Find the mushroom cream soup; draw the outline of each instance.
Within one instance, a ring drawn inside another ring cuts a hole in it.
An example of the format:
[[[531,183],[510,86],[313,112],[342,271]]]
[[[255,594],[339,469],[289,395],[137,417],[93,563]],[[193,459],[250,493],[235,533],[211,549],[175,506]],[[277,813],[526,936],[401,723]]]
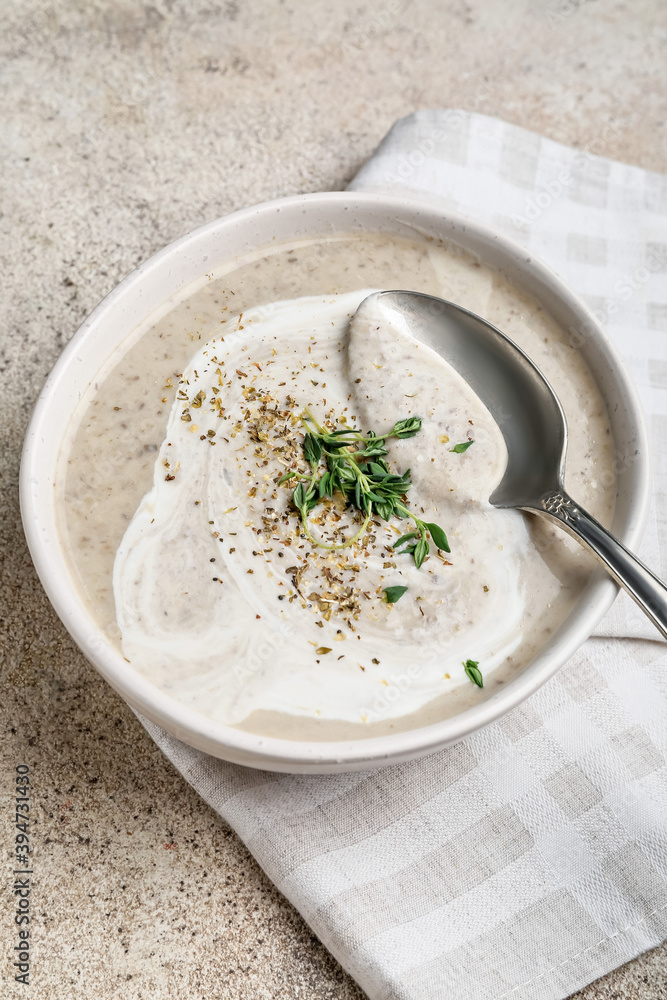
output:
[[[74,576],[94,617],[136,670],[174,697],[217,721],[269,736],[330,740],[376,735],[433,723],[488,697],[526,664],[566,619],[595,566],[575,542],[541,519],[489,506],[488,498],[504,472],[507,456],[502,434],[480,399],[440,356],[387,318],[371,292],[385,288],[410,288],[453,300],[494,323],[523,348],[551,381],[567,416],[570,431],[566,487],[605,524],[610,522],[614,502],[613,444],[602,398],[578,351],[539,305],[495,272],[453,247],[377,235],[294,244],[237,261],[152,317],[107,364],[78,407],[62,456],[57,486],[61,532]]]

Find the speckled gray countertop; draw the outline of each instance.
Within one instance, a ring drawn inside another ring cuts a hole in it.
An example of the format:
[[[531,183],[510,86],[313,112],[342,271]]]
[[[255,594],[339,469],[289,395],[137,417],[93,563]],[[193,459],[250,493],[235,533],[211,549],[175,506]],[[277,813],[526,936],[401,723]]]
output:
[[[0,829],[4,843],[11,844],[10,783],[16,763],[29,762],[33,777],[33,958],[30,988],[14,985],[10,965],[14,931],[8,894],[0,914],[2,995],[54,1000],[71,997],[236,1000],[291,998],[361,1000],[362,996],[232,834],[164,759],[129,710],[78,653],[41,592],[20,529],[17,486],[20,447],[32,404],[57,355],[90,310],[134,266],[175,237],[219,215],[279,195],[344,187],[396,118],[422,107],[460,107],[499,116],[558,140],[656,170],[667,170],[667,7],[662,0],[381,0],[376,5],[327,0],[219,2],[215,0],[31,0],[26,4],[2,0],[2,260],[0,350],[1,393],[0,620],[2,655]],[[579,994],[586,1000],[666,1000],[667,950],[664,946],[619,970]],[[11,884],[5,850],[3,885]]]

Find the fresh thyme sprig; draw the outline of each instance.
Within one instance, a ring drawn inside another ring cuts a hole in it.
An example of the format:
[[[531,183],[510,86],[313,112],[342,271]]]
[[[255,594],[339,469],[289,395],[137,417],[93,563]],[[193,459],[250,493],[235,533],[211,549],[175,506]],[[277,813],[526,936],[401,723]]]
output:
[[[370,430],[366,436],[354,428],[342,428],[331,431],[319,424],[307,408],[301,419],[307,429],[303,444],[304,456],[311,468],[310,475],[292,469],[279,480],[279,484],[295,479],[299,480],[291,499],[300,513],[305,532],[314,544],[329,550],[341,549],[354,543],[364,532],[374,513],[387,522],[392,516],[412,519],[415,529],[401,536],[393,547],[404,546],[399,554],[407,553],[413,556],[417,568],[421,567],[430,550],[428,535],[439,550],[450,552],[447,536],[439,525],[418,519],[405,504],[405,496],[411,486],[410,470],[402,474],[393,473],[383,458],[387,453],[384,441],[393,437],[400,439],[413,437],[421,430],[422,420],[415,416],[396,422],[391,431],[378,435]],[[339,491],[346,500],[364,515],[363,523],[355,535],[340,544],[332,545],[316,540],[309,530],[308,515],[324,497],[330,498]],[[320,472],[322,461],[326,471]]]

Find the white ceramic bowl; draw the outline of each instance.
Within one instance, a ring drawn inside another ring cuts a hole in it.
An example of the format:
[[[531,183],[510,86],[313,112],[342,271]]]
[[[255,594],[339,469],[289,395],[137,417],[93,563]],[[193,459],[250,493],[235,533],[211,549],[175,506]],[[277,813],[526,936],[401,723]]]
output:
[[[429,204],[380,196],[344,193],[325,193],[287,198],[243,210],[199,228],[151,257],[110,293],[84,323],[58,360],[37,402],[25,442],[21,475],[21,509],[30,551],[44,587],[62,622],[90,661],[132,707],[189,745],[233,762],[278,771],[327,773],[381,766],[431,752],[460,739],[501,717],[542,686],[589,635],[613,601],[618,588],[602,571],[593,578],[570,617],[519,676],[487,700],[449,719],[420,729],[366,740],[318,743],[263,738],[218,723],[186,707],[141,677],[107,640],[87,610],[70,575],[56,527],[54,485],[57,457],[71,416],[84,391],[111,353],[145,318],[206,273],[248,252],[300,238],[369,231],[415,236],[415,231],[442,237],[470,251],[538,299],[564,329],[583,333],[579,345],[607,403],[618,455],[633,457],[620,463],[613,532],[632,549],[639,542],[646,515],[649,491],[646,436],[637,395],[617,356],[590,312],[556,275],[516,245],[478,223],[433,210]]]

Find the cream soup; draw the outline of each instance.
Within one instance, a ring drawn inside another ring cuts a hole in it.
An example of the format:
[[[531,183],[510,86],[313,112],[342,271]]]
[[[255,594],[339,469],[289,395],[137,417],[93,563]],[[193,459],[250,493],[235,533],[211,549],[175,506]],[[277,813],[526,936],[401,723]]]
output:
[[[79,407],[63,453],[58,485],[63,534],[73,573],[92,612],[135,669],[182,702],[221,722],[275,737],[331,740],[374,735],[432,723],[489,696],[526,664],[566,618],[590,577],[594,564],[575,543],[540,520],[487,504],[507,462],[503,437],[484,405],[443,359],[380,314],[372,290],[400,286],[449,298],[489,319],[523,347],[553,383],[568,418],[570,442],[566,481],[570,491],[604,522],[609,522],[614,502],[613,447],[605,405],[579,354],[542,308],[492,270],[450,246],[367,235],[280,248],[210,278],[133,335],[100,375]],[[323,429],[387,433],[397,420],[419,416],[422,427],[412,438],[386,440],[388,468],[412,476],[404,505],[423,522],[439,524],[448,535],[450,552],[431,547],[422,565],[392,546],[415,525],[407,519],[372,517],[368,522],[339,495],[324,496],[303,523],[291,496],[298,480],[281,481],[289,471],[312,475],[303,453],[305,412]],[[485,687],[472,683],[467,661],[478,664]]]

